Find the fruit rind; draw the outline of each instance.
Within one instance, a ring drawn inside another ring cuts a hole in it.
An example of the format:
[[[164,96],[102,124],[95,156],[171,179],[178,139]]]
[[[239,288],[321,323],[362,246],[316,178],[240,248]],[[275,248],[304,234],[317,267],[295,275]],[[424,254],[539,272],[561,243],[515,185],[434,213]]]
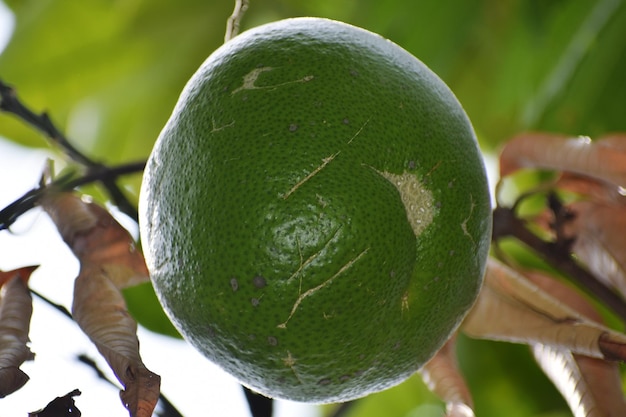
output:
[[[149,160],[141,192],[140,221],[146,256],[158,296],[173,323],[194,346],[245,384],[269,396],[309,402],[344,402],[395,385],[414,373],[449,337],[472,305],[480,287],[489,244],[491,223],[489,196],[482,160],[469,120],[453,94],[430,70],[400,47],[370,32],[326,19],[300,18],[271,23],[243,33],[213,53],[188,83]],[[423,216],[411,217],[411,205]]]

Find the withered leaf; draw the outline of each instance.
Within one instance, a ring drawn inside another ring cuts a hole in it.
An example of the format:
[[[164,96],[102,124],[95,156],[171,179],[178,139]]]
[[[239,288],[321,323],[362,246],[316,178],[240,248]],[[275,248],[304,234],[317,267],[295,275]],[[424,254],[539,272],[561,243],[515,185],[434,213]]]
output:
[[[0,272],[0,282],[2,286],[0,294],[0,399],[20,389],[30,378],[19,368],[24,361],[33,359],[33,355],[27,345],[29,341],[28,335],[32,313],[32,299],[27,284],[28,277],[36,267],[27,267],[8,272]]]
[[[0,287],[13,278],[17,277],[26,283],[28,283],[30,276],[39,266],[27,266],[8,271],[0,271]]]
[[[572,250],[587,266],[592,271],[596,277],[607,285],[614,288],[626,298],[626,232],[626,207],[585,201],[578,201],[570,204],[568,208],[574,215],[573,220],[564,224],[564,232],[575,239]]]
[[[555,188],[580,195],[582,200],[591,201],[598,203],[616,206],[626,207],[626,198],[621,188],[592,178],[570,173],[562,173],[555,184]]]
[[[622,384],[619,368],[617,363],[575,354],[564,348],[557,348],[538,344],[533,346],[533,353],[539,365],[560,391],[576,417],[603,417],[626,416],[626,404],[621,388]],[[541,273],[532,272],[523,274],[536,285],[591,320],[598,322],[602,321],[601,316],[585,298],[573,289],[560,282]]]
[[[488,266],[484,285],[476,303],[462,324],[462,331],[471,337],[527,344],[541,344],[569,350],[577,354],[598,358],[626,360],[626,336],[590,320],[543,291],[516,271],[491,258],[488,262]]]
[[[455,348],[456,342],[456,335],[454,335],[419,371],[430,390],[441,398],[446,404],[446,417],[474,417],[473,401],[468,387],[458,367]]]
[[[109,278],[115,283],[118,288],[125,288],[149,281],[149,274],[142,253],[138,250],[132,237],[113,217],[109,212],[96,204],[83,201],[79,196],[69,193],[52,193],[42,200],[41,205],[52,219],[64,240],[81,263],[89,263],[96,264],[107,271]]]
[[[150,417],[159,397],[160,387],[160,377],[147,369],[140,358],[139,351],[139,342],[136,335],[137,324],[127,312],[125,302],[119,290],[107,276],[105,271],[101,270],[96,266],[86,267],[81,267],[81,272],[75,282],[75,287],[72,311],[74,318],[81,328],[91,339],[125,388],[121,395],[122,401],[133,417]]]
[[[129,314],[120,289],[148,280],[148,273],[142,254],[136,250],[131,236],[112,217],[108,212],[95,204],[84,202],[72,193],[46,195],[41,204],[52,218],[65,241],[80,261],[80,271],[75,283],[72,313],[75,320],[96,346],[124,387],[120,395],[123,403],[133,417],[150,417],[157,403],[160,390],[160,377],[146,368],[139,355],[139,344],[136,334],[137,324]]]
[[[534,132],[518,135],[506,143],[500,154],[500,175],[504,177],[522,168],[542,168],[565,172],[570,172],[601,180],[616,186],[626,187],[626,134],[616,134],[604,137],[594,141],[582,137],[574,138],[562,135]]]

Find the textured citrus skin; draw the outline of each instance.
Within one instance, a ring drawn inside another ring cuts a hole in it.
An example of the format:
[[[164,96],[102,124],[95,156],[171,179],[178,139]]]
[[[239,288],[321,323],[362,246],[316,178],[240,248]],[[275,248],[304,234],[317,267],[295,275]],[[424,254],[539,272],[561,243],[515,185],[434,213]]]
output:
[[[350,400],[395,385],[411,375],[432,356],[459,324],[474,301],[481,285],[490,238],[490,202],[482,160],[471,125],[458,102],[441,80],[406,51],[379,36],[345,24],[318,18],[300,18],[281,21],[247,31],[213,53],[187,84],[149,159],[141,192],[141,234],[155,289],[170,319],[191,344],[246,385],[268,396],[318,403]]]

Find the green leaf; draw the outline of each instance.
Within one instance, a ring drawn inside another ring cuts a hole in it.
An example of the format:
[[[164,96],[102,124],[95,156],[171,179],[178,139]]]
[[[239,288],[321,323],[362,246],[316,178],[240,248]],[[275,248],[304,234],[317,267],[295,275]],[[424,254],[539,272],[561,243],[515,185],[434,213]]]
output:
[[[178,338],[182,338],[169,319],[165,314],[150,283],[144,283],[136,286],[123,289],[122,292],[126,302],[128,310],[135,319],[143,326],[149,330],[166,335]]]

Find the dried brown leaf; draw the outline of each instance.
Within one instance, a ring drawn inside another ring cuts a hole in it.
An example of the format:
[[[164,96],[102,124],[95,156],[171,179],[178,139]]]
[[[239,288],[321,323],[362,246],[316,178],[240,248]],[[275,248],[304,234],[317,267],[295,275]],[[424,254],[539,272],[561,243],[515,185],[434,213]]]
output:
[[[562,173],[555,184],[555,188],[580,195],[582,200],[592,201],[598,203],[626,207],[626,198],[621,188],[592,178],[570,173]]]
[[[72,311],[74,318],[81,328],[91,339],[125,388],[121,395],[122,401],[133,417],[150,417],[159,397],[160,387],[160,377],[146,368],[139,355],[139,342],[136,335],[137,325],[127,311],[124,299],[119,290],[108,277],[106,272],[96,266],[81,267],[80,276],[76,279]]]
[[[28,381],[29,377],[19,368],[24,361],[33,359],[33,355],[27,345],[29,341],[28,336],[32,311],[32,299],[26,283],[30,274],[36,267],[29,267],[7,272],[0,272],[0,281],[2,281],[2,290],[0,296],[0,399],[18,390]]]
[[[626,415],[626,403],[622,392],[620,372],[617,363],[589,357],[573,354],[568,349],[556,348],[538,344],[533,347],[533,353],[538,363],[562,394],[576,417],[614,417]],[[525,276],[536,285],[591,320],[598,322],[603,322],[601,316],[595,309],[583,296],[573,289],[558,281],[540,273],[525,273]]]
[[[26,283],[28,283],[30,276],[39,266],[29,266],[25,267],[18,268],[10,271],[0,271],[0,287],[1,287],[10,280],[16,276]]]
[[[430,390],[441,398],[446,404],[446,417],[474,417],[473,402],[470,392],[457,364],[455,348],[456,336],[453,336],[419,371]]]
[[[96,264],[107,271],[108,275],[118,288],[125,288],[149,281],[149,274],[142,253],[138,250],[132,237],[106,210],[96,204],[84,201],[74,194],[68,193],[58,193],[48,195],[42,200],[41,204],[54,222],[62,237],[81,263],[89,263]]]
[[[120,397],[132,417],[150,417],[158,400],[160,388],[160,377],[147,369],[139,356],[139,344],[136,334],[137,324],[128,312],[120,289],[148,280],[148,273],[142,254],[136,250],[131,236],[113,218],[108,212],[95,204],[85,202],[71,193],[50,194],[41,203],[56,225],[63,238],[81,263],[80,273],[75,282],[72,313],[75,320],[96,346],[124,387]]]
[[[624,402],[619,371],[615,363],[573,354],[567,350],[538,344],[533,346],[533,353],[538,363],[546,375],[550,378],[566,400],[575,417],[617,417],[626,415],[626,406]]]
[[[495,260],[490,258],[485,279],[485,283],[476,303],[464,321],[461,330],[471,337],[527,344],[541,344],[570,350],[575,353],[597,358],[626,360],[626,335],[616,332],[590,320],[545,292],[515,271]]]
[[[607,285],[614,288],[626,298],[626,233],[626,207],[604,204],[587,201],[578,201],[568,205],[568,209],[575,215],[572,221],[568,222],[564,225],[564,231],[566,235],[575,238],[572,250],[587,266],[596,277]]]
[[[562,135],[543,133],[525,133],[515,137],[507,142],[500,155],[500,175],[504,177],[522,168],[542,168],[565,172],[570,172],[601,180],[620,187],[626,186],[626,134],[616,134],[592,141],[587,138],[573,138]]]

